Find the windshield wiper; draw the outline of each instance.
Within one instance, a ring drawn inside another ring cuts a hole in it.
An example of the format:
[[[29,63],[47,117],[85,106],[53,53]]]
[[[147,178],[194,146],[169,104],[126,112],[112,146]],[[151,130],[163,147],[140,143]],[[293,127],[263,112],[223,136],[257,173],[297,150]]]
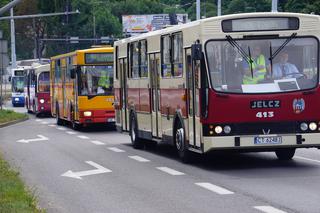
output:
[[[269,53],[270,55],[269,59],[270,61],[271,76],[269,77],[272,78],[273,74],[273,59],[272,54],[273,56],[272,49],[272,45],[270,41]]]
[[[226,36],[227,40],[231,45],[232,46],[238,50],[238,51],[248,64],[250,67],[250,69],[252,76],[253,79],[253,69],[252,65],[253,61],[251,57],[250,47],[248,47],[249,53],[249,55],[245,52],[239,44],[229,35]]]
[[[296,37],[297,33],[293,33],[289,38],[287,38],[283,44],[270,56],[269,60],[272,61],[281,51],[290,41]]]

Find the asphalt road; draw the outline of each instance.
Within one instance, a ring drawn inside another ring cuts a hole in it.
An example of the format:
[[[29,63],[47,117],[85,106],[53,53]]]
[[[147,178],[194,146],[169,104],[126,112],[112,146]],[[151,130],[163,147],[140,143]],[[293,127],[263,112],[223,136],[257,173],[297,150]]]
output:
[[[291,212],[320,213],[320,150],[314,149],[304,149],[298,150],[294,159],[290,162],[279,162],[274,153],[226,154],[219,154],[213,153],[198,159],[193,165],[186,165],[180,162],[173,148],[165,145],[151,146],[143,150],[136,150],[131,147],[129,136],[125,134],[120,134],[107,128],[92,128],[82,132],[74,131],[67,127],[56,126],[53,118],[37,118],[30,114],[30,119],[22,123],[0,129],[0,149],[10,164],[20,171],[22,177],[38,197],[40,207],[47,209],[47,212],[127,212],[147,213],[158,212],[164,213],[181,212],[211,212],[225,213],[234,212],[268,212],[272,213]],[[27,139],[37,139],[32,142]]]

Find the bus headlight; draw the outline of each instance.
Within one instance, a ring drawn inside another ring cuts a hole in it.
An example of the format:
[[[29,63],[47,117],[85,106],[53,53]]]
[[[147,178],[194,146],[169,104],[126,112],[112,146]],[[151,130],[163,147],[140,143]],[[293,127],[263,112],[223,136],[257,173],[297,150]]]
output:
[[[302,131],[306,131],[308,128],[308,127],[307,123],[302,123],[300,124],[300,128]]]
[[[91,111],[84,111],[83,115],[84,113],[84,116],[89,117],[93,114],[92,113]]]
[[[231,131],[231,127],[228,125],[226,125],[223,129],[223,130],[225,134],[229,134]]]
[[[39,101],[42,105],[45,101],[44,99],[40,99]]]
[[[315,130],[317,129],[317,124],[315,122],[311,122],[309,125],[310,130],[314,131]]]
[[[16,98],[13,100],[18,101],[19,101],[19,98]]]
[[[221,126],[216,126],[215,128],[215,132],[218,134],[222,133],[223,130]]]

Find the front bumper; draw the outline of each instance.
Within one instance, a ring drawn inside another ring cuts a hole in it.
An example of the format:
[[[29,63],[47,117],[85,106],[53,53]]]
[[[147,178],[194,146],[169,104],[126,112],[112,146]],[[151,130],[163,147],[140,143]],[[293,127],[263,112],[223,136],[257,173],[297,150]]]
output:
[[[291,134],[281,135],[270,135],[271,136],[282,136],[282,144],[254,144],[254,136],[236,136],[214,137],[203,137],[203,151],[206,152],[216,150],[230,150],[228,149],[237,150],[256,150],[254,151],[274,150],[280,148],[289,148],[287,147],[297,148],[320,147],[320,133],[309,133],[305,134],[299,134],[295,135]],[[260,137],[268,137],[268,135],[264,135]]]

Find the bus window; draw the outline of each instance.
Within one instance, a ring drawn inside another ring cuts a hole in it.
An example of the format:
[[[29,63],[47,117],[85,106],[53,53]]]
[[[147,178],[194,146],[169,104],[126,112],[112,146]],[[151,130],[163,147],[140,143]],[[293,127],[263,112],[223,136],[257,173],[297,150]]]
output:
[[[140,63],[140,67],[141,77],[148,77],[148,73],[147,58],[147,42],[145,39],[144,41],[140,41],[140,59],[141,59]]]
[[[38,92],[50,92],[50,83],[49,72],[44,72],[39,74],[38,83]]]
[[[14,77],[16,76],[12,77],[12,92],[20,93],[24,92],[24,77]]]
[[[173,76],[177,77],[181,77],[183,72],[183,44],[182,33],[177,33],[173,35]]]
[[[131,64],[131,77],[134,78],[139,78],[139,42],[134,42],[131,46],[131,57],[132,55]]]
[[[83,66],[81,67],[80,86],[80,95],[112,95],[113,93],[113,66]]]
[[[162,44],[162,50],[161,48],[162,58],[162,77],[170,77],[172,76],[171,59],[171,40],[170,35],[166,35],[161,38]]]

